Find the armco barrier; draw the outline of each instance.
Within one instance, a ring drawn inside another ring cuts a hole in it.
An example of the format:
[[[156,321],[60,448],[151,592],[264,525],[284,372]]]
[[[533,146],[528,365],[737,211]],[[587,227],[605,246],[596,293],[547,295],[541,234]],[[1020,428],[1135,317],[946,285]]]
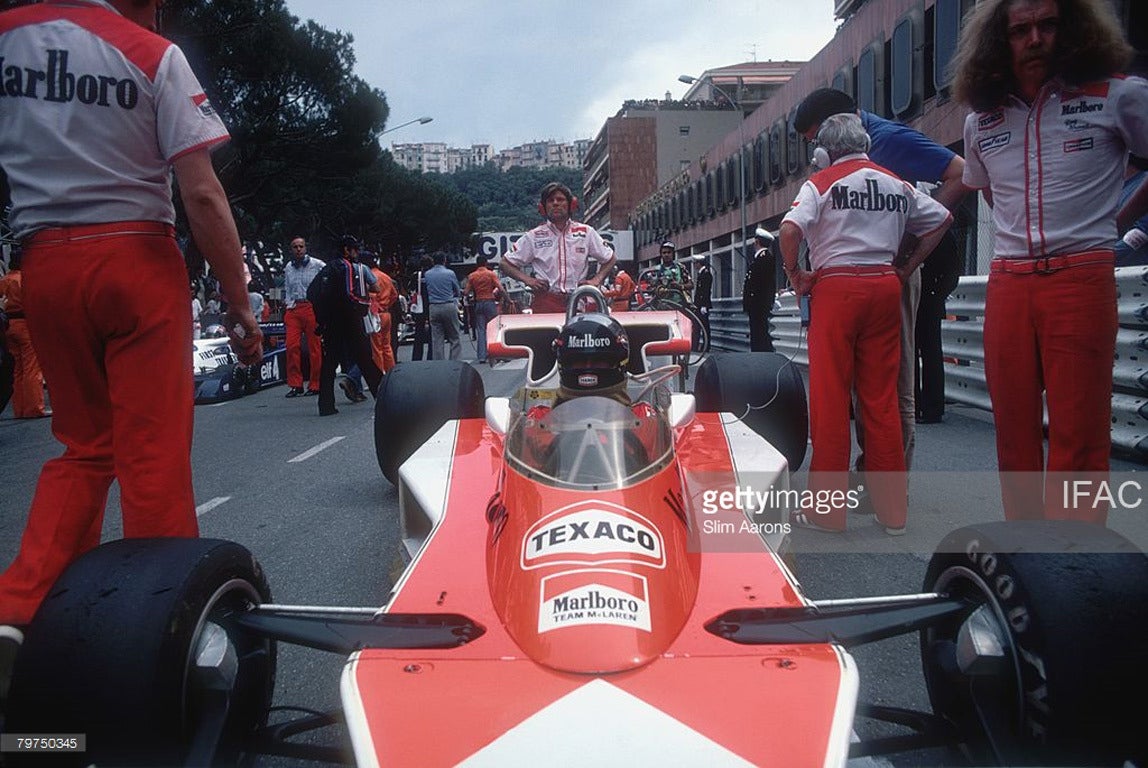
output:
[[[1119,326],[1113,370],[1112,435],[1114,447],[1138,460],[1148,461],[1148,266],[1116,269]],[[942,324],[943,353],[946,359],[946,398],[988,411],[991,407],[984,376],[983,359],[983,321],[987,276],[962,277],[946,305],[948,317]],[[711,345],[716,351],[748,351],[748,321],[741,309],[741,298],[718,299],[711,313]],[[780,310],[775,312],[771,326],[775,350],[804,366],[808,365],[806,330],[801,325],[796,299],[793,295],[779,296]]]

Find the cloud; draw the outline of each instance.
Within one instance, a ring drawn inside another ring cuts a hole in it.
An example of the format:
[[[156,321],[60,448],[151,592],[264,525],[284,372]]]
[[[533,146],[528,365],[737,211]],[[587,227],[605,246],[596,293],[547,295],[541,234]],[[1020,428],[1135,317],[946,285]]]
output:
[[[444,0],[433,6],[401,0],[380,4],[371,0],[285,0],[291,13],[354,35],[357,75],[387,94],[392,126],[428,114],[435,119],[431,124],[409,126],[386,136],[386,142],[443,141],[456,147],[485,142],[499,149],[534,140],[592,138],[626,99],[662,98],[668,89],[677,98],[687,89],[676,77],[753,59],[807,59],[832,37],[831,7],[825,1],[794,14],[791,0],[649,0],[558,2],[547,0]]]

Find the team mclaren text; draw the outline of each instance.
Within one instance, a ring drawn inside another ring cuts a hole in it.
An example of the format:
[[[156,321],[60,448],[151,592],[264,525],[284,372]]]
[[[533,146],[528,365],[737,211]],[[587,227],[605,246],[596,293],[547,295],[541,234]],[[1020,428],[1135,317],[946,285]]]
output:
[[[121,79],[107,75],[75,74],[68,70],[68,50],[48,49],[47,54],[47,64],[45,70],[7,64],[4,57],[0,56],[0,75],[4,84],[0,91],[0,96],[39,99],[50,102],[67,103],[77,100],[84,104],[103,106],[116,105],[124,109],[133,110],[139,101],[139,86],[130,79]]]
[[[909,208],[909,201],[907,196],[902,194],[882,193],[876,181],[872,179],[866,179],[866,189],[862,192],[844,185],[835,185],[830,189],[832,209],[850,209],[883,212],[907,212]]]

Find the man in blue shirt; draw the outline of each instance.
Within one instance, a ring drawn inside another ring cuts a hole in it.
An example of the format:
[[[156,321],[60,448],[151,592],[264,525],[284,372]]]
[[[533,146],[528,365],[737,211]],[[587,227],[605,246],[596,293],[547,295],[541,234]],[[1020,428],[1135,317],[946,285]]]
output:
[[[970,190],[962,182],[964,163],[963,158],[912,128],[858,109],[852,97],[837,89],[821,88],[810,93],[797,108],[794,118],[794,128],[809,140],[813,140],[825,119],[833,114],[858,113],[871,141],[869,157],[873,162],[891,171],[908,183],[928,182],[940,185],[931,196],[952,212]],[[898,382],[898,395],[906,469],[910,469],[915,441],[916,408],[914,394],[915,324],[921,289],[920,270],[913,273],[902,292],[901,367]],[[864,469],[864,445],[856,466],[859,471]],[[859,441],[862,430],[859,422],[856,429]]]
[[[429,311],[429,321],[434,359],[447,359],[444,354],[444,340],[451,342],[449,359],[458,360],[461,356],[461,350],[458,305],[461,293],[457,277],[453,271],[446,267],[446,254],[438,251],[433,258],[435,266],[424,274],[423,279],[426,286],[430,306]]]

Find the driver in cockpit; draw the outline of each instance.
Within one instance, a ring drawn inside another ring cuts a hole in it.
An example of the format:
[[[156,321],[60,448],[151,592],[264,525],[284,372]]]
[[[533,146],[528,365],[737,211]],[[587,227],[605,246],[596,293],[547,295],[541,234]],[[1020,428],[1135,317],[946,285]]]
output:
[[[611,398],[625,405],[631,405],[626,390],[626,370],[630,354],[630,344],[625,330],[617,320],[604,313],[586,313],[571,318],[565,325],[553,344],[559,370],[560,385],[556,404],[580,396],[593,395]]]

